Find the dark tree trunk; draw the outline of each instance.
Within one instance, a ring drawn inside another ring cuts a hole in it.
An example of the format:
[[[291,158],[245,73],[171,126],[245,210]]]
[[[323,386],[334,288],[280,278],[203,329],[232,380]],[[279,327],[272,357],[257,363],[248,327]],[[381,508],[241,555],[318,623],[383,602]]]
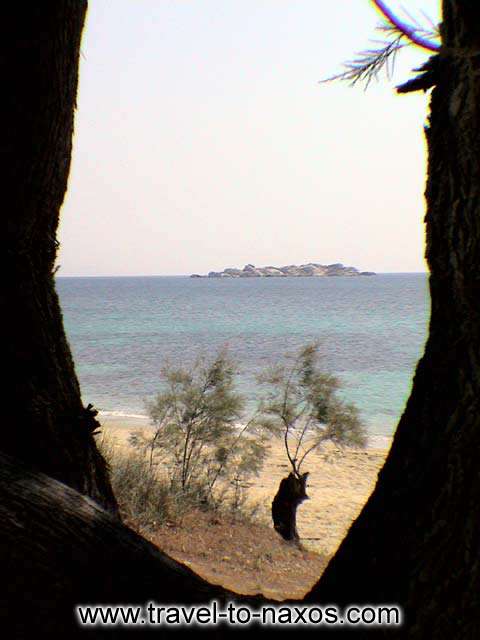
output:
[[[429,339],[415,375],[413,390],[376,489],[323,576],[305,600],[322,603],[399,603],[405,610],[405,624],[400,630],[378,629],[375,633],[410,639],[477,638],[480,621],[480,49],[480,4],[471,0],[444,0],[443,42],[431,104],[426,224],[432,310]],[[79,40],[85,5],[79,0],[62,1],[2,11],[5,27],[0,63],[6,92],[0,105],[4,126],[1,160],[5,214],[5,265],[2,301],[6,327],[3,360],[6,375],[2,447],[109,505],[110,499],[104,465],[96,452],[91,435],[92,418],[83,408],[62,324],[51,273],[55,254],[55,229],[68,171]],[[72,601],[85,597],[114,601],[172,598],[186,602],[200,602],[222,594],[163,556],[152,559],[153,549],[104,514],[91,512],[91,505],[74,492],[5,462],[6,477],[0,476],[4,509],[0,524],[2,565],[11,571],[0,592],[12,604],[26,595],[26,584],[39,585],[31,600],[37,611],[48,611],[57,594],[64,607],[55,609],[55,615],[69,616]],[[117,586],[115,567],[121,567],[127,553],[128,559],[123,581]],[[49,527],[44,514],[60,518],[61,527]],[[165,581],[175,581],[173,590],[157,589]],[[147,576],[141,587],[127,576]],[[369,628],[356,628],[356,637],[373,633]],[[47,584],[45,599],[36,597]],[[102,584],[90,591],[99,575]],[[15,562],[9,562],[8,547]]]
[[[56,234],[60,209],[66,189],[70,165],[73,120],[77,88],[80,41],[87,4],[85,0],[51,0],[27,5],[7,2],[2,9],[2,36],[0,60],[0,73],[4,90],[0,104],[0,120],[3,124],[0,152],[0,170],[4,219],[3,278],[0,296],[3,325],[4,347],[2,351],[3,383],[2,434],[0,440],[2,450],[23,460],[95,499],[109,510],[117,511],[105,463],[96,448],[92,433],[98,425],[93,412],[83,407],[69,347],[65,335],[53,275],[57,247]]]
[[[282,479],[277,492],[272,503],[272,517],[275,529],[285,540],[294,542],[298,544],[300,540],[297,529],[296,522],[296,518],[298,506],[305,500],[309,498],[306,493],[306,484],[309,474],[305,473],[300,476],[290,473],[287,477]]]
[[[0,586],[0,623],[3,637],[16,639],[57,638],[115,638],[126,629],[90,628],[82,627],[76,622],[75,607],[82,604],[130,603],[144,605],[153,600],[159,606],[177,603],[207,603],[215,598],[221,607],[233,599],[258,606],[259,598],[239,596],[204,581],[189,569],[169,558],[150,543],[75,491],[41,473],[31,473],[28,468],[0,453],[0,565],[3,571]],[[232,635],[227,629],[207,628],[205,635],[212,638]],[[153,627],[153,636],[162,638],[169,634],[167,628]],[[142,629],[129,627],[127,636],[137,637]],[[191,633],[202,632],[194,626],[183,630]]]
[[[429,158],[427,191],[427,257],[431,272],[430,285],[432,307],[429,336],[423,357],[418,365],[411,395],[398,427],[390,454],[379,477],[376,489],[321,579],[308,596],[308,601],[339,602],[401,603],[405,610],[406,624],[397,635],[410,638],[477,638],[480,621],[480,185],[480,3],[466,0],[443,0],[442,44],[435,87],[431,99],[431,114],[427,135]]]

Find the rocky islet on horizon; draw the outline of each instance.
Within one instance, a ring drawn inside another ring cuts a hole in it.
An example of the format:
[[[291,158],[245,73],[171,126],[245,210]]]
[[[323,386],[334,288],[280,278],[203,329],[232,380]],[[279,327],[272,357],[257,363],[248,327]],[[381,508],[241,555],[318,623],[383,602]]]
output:
[[[220,272],[210,271],[206,277],[198,274],[193,274],[189,277],[196,278],[236,278],[259,277],[320,277],[343,276],[351,277],[354,276],[370,276],[377,275],[373,272],[367,271],[360,271],[354,267],[349,266],[347,267],[340,263],[325,265],[314,263],[310,263],[302,265],[289,265],[281,267],[265,266],[267,267],[257,267],[252,264],[247,264],[243,269],[231,268],[227,268]]]

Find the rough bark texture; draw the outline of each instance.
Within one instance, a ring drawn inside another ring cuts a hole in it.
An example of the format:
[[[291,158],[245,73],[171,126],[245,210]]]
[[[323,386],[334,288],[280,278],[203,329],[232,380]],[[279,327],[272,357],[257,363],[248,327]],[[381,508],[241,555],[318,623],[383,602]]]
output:
[[[308,472],[298,477],[292,472],[287,477],[282,479],[277,492],[272,503],[272,517],[275,529],[285,540],[299,543],[299,537],[296,524],[296,518],[298,506],[305,500],[309,498],[306,493],[306,483],[309,475]]]
[[[220,587],[208,583],[188,569],[171,559],[87,498],[44,474],[31,472],[25,465],[0,453],[0,564],[2,571],[0,586],[0,625],[3,637],[16,639],[53,638],[115,637],[123,631],[135,638],[143,629],[139,626],[127,629],[98,627],[89,630],[76,624],[75,607],[80,604],[145,604],[151,601],[165,605],[177,603],[207,603],[215,598],[221,607],[231,600],[256,606],[259,598],[237,596]],[[207,637],[222,637],[230,635],[227,628],[219,627],[206,629]],[[152,627],[155,638],[169,635],[166,628]],[[192,626],[188,631],[198,633],[202,630]],[[187,630],[177,628],[183,635]]]
[[[92,431],[98,426],[91,411],[84,409],[69,347],[65,337],[60,309],[54,285],[53,271],[57,247],[56,235],[59,213],[66,189],[70,163],[74,111],[77,87],[80,41],[87,3],[82,0],[51,0],[29,5],[8,2],[2,9],[2,41],[0,47],[0,73],[4,90],[0,104],[0,120],[3,124],[0,152],[0,178],[2,185],[3,231],[4,245],[0,305],[3,325],[2,379],[3,405],[1,448],[97,500],[108,509],[116,512],[116,504],[111,490],[105,464],[95,447]]]
[[[391,452],[379,477],[376,489],[321,579],[306,599],[310,601],[399,603],[405,608],[405,626],[397,632],[381,631],[390,637],[415,638],[477,638],[480,626],[480,200],[480,3],[466,0],[443,0],[444,20],[442,31],[441,70],[431,98],[431,114],[427,135],[429,158],[427,191],[427,257],[430,268],[431,314],[430,331],[424,355],[418,365],[411,396],[397,430]]]
[[[443,46],[428,131],[429,171],[427,190],[427,256],[431,271],[432,310],[429,339],[415,375],[413,390],[376,489],[323,576],[305,601],[325,603],[399,603],[405,610],[405,625],[399,630],[356,628],[355,637],[377,635],[424,640],[477,638],[480,621],[480,131],[480,4],[475,0],[444,0]],[[4,356],[5,388],[2,447],[32,464],[39,461],[46,472],[109,504],[104,466],[96,454],[91,435],[92,417],[82,406],[51,275],[55,251],[55,229],[68,171],[79,40],[85,4],[79,0],[58,1],[3,11],[5,29],[0,66],[6,92],[0,104],[5,129],[0,149],[5,219],[5,274],[1,297],[6,328]],[[47,631],[71,630],[71,603],[80,600],[120,602],[148,600],[195,602],[227,595],[178,566],[76,493],[5,459],[0,462],[0,544],[2,575],[1,604],[21,616],[7,618],[28,626],[27,633],[8,637],[43,637]],[[348,630],[336,628],[338,638]],[[313,629],[317,636],[328,630]]]

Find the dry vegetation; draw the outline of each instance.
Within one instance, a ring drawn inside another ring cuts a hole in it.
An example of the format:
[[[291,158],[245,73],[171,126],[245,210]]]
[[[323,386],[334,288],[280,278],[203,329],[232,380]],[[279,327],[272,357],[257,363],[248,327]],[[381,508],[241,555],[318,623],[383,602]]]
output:
[[[263,471],[251,484],[248,501],[234,509],[205,510],[185,503],[172,495],[164,481],[149,476],[147,460],[136,455],[129,444],[130,433],[140,427],[134,420],[103,420],[107,437],[103,436],[101,446],[112,466],[114,488],[121,504],[123,516],[127,524],[155,543],[168,554],[187,565],[210,581],[242,593],[262,593],[274,599],[297,598],[305,594],[318,578],[371,491],[386,454],[385,450],[353,450],[329,459],[315,452],[308,469],[312,471],[308,492],[311,498],[299,509],[299,529],[306,549],[302,550],[283,541],[273,529],[269,517],[269,506],[280,480],[289,471],[281,446],[272,443]]]
[[[154,529],[140,530],[142,534],[172,557],[188,566],[212,583],[219,584],[239,593],[250,594],[261,593],[273,599],[301,598],[315,583],[327,564],[327,558],[310,551],[300,549],[283,541],[270,526],[238,519],[234,520],[224,515],[205,512],[193,509],[184,516],[180,524],[166,522]]]
[[[165,480],[150,466],[147,458],[132,450],[115,448],[111,440],[103,435],[99,446],[110,463],[114,490],[120,505],[124,521],[172,557],[185,564],[208,580],[240,593],[249,594],[261,593],[273,599],[300,598],[312,587],[327,564],[327,557],[283,541],[267,521],[268,510],[257,505],[246,506],[244,502],[227,504],[222,510],[183,502],[181,496],[173,494]]]

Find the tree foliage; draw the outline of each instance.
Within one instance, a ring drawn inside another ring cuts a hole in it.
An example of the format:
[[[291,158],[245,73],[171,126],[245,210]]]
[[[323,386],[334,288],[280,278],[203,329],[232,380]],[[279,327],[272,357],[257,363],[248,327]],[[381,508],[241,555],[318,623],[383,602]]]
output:
[[[163,389],[148,408],[155,429],[152,435],[134,434],[131,440],[134,445],[147,451],[151,465],[158,463],[159,456],[167,470],[172,489],[180,491],[183,495],[210,502],[214,499],[214,491],[220,483],[231,488],[235,501],[249,476],[258,474],[262,466],[266,451],[266,440],[254,417],[249,420],[245,420],[245,399],[235,389],[236,365],[223,349],[210,361],[200,357],[191,369],[165,366],[162,370]]]
[[[338,394],[340,383],[338,378],[321,370],[317,343],[305,345],[295,356],[288,358],[288,363],[271,369],[261,377],[261,382],[267,386],[268,390],[262,402],[261,411],[264,416],[269,419],[271,430],[283,438],[287,456],[294,475],[299,479],[302,465],[309,454],[326,442],[331,442],[340,447],[347,445],[361,447],[366,446],[366,435],[357,409],[353,404],[343,401]]]
[[[439,27],[426,14],[422,13],[422,20],[418,19],[403,9],[401,14],[395,12],[382,0],[372,0],[382,18],[376,29],[383,37],[372,41],[372,47],[357,54],[355,58],[345,63],[343,71],[325,80],[326,82],[336,80],[346,81],[352,86],[358,83],[363,83],[366,89],[372,81],[378,78],[379,74],[384,70],[389,80],[393,74],[396,57],[401,49],[413,46],[430,52],[437,53],[440,47],[439,43],[440,35]],[[416,71],[426,71],[423,67]]]

